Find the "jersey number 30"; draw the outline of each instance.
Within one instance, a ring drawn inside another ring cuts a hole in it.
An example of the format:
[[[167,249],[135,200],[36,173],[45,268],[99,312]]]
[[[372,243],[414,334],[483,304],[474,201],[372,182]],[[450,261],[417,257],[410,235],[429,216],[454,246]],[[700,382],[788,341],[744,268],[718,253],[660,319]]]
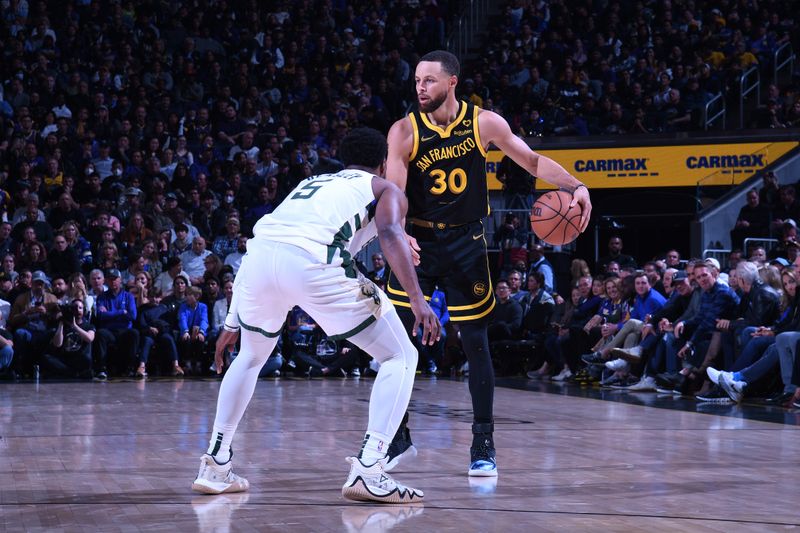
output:
[[[428,191],[434,195],[440,195],[448,190],[454,194],[460,194],[466,189],[467,183],[467,179],[466,172],[460,168],[455,168],[448,175],[442,169],[434,169],[429,173],[434,180],[434,184]]]

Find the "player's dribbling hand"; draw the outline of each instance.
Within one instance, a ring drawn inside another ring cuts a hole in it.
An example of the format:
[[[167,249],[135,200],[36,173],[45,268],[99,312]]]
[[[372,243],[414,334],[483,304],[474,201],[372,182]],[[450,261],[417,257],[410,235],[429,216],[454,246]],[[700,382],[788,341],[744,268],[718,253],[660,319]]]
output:
[[[420,248],[415,238],[411,236],[406,234],[405,236],[409,246],[412,258],[412,262],[414,266],[420,266],[420,253],[419,255]]]
[[[581,215],[580,230],[582,233],[587,228],[590,218],[592,206],[588,189],[585,186],[581,186],[573,192],[573,199],[570,205],[571,208],[577,204],[581,206],[582,211]]]
[[[415,322],[411,331],[413,336],[418,331],[420,326],[423,326],[422,341],[422,345],[432,345],[440,340],[440,335],[441,325],[437,316],[426,301],[422,298],[421,302],[417,301],[411,301],[411,310],[415,318]]]
[[[225,352],[231,352],[240,335],[238,331],[233,332],[223,329],[221,331],[216,343],[215,350],[215,367],[217,374],[221,374],[224,366],[224,356]]]

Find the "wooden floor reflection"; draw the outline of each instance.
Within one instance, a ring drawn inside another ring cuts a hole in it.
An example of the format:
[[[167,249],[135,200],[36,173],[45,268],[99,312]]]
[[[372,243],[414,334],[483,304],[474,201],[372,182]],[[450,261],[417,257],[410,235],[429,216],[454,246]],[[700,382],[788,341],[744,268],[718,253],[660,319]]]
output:
[[[418,379],[412,399],[412,435],[421,452],[418,459],[395,477],[426,492],[424,506],[395,507],[346,503],[339,493],[348,468],[343,458],[357,451],[365,427],[371,380],[320,380],[282,379],[261,381],[234,442],[236,470],[251,481],[250,493],[215,497],[197,496],[189,490],[211,429],[219,381],[207,380],[88,383],[0,383],[0,510],[0,529],[12,531],[449,531],[756,531],[793,529],[799,526],[796,473],[800,470],[800,435],[798,425],[747,419],[727,410],[692,411],[660,408],[657,403],[604,401],[590,396],[555,394],[556,389],[528,390],[496,389],[496,436],[500,474],[499,481],[469,479],[466,475],[471,416],[467,384],[458,381]]]

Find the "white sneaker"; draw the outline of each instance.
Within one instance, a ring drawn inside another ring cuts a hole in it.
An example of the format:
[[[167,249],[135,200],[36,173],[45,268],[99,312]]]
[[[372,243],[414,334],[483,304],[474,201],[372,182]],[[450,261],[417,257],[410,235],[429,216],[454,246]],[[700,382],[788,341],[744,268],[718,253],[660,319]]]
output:
[[[237,475],[232,472],[232,460],[222,465],[218,464],[211,455],[205,453],[201,459],[201,464],[197,477],[192,485],[192,490],[206,494],[216,494],[240,492],[247,491],[249,487],[249,482],[244,478]]]
[[[572,373],[566,365],[560,373],[552,377],[550,381],[562,382],[572,377]]]
[[[640,360],[642,355],[642,350],[640,346],[635,346],[630,348],[616,348],[611,351],[612,355],[618,357],[623,358],[629,361],[633,360],[634,362]]]
[[[706,371],[710,381],[716,385],[720,385],[720,377],[724,372],[716,369],[712,367],[708,367]]]
[[[396,482],[383,468],[383,461],[379,461],[367,468],[357,457],[347,457],[346,460],[351,463],[351,469],[347,479],[342,488],[342,495],[347,499],[358,501],[373,501],[398,504],[405,504],[422,501],[424,495],[423,491],[404,486]]]
[[[639,382],[631,386],[626,390],[635,392],[652,391],[656,391],[656,383],[654,378],[650,376],[643,376]]]
[[[624,359],[614,359],[605,363],[605,367],[613,371],[617,371],[627,369],[629,365]]]
[[[719,378],[719,384],[722,388],[735,403],[740,403],[743,397],[743,391],[746,385],[746,382],[740,381],[735,381],[733,378],[733,374],[729,372],[721,372]]]

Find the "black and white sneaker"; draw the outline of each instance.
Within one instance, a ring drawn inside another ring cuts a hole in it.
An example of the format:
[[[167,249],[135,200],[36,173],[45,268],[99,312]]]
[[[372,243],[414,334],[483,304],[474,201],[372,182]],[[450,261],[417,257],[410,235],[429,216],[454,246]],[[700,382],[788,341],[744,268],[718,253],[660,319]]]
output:
[[[366,466],[357,457],[348,457],[347,460],[351,465],[350,473],[342,488],[342,495],[349,500],[360,501],[372,501],[397,504],[421,502],[425,494],[420,490],[405,486],[397,482],[385,472],[382,460],[370,466]]]
[[[398,432],[388,448],[386,459],[386,463],[383,467],[384,471],[388,472],[396,468],[402,462],[406,462],[416,457],[418,453],[416,448],[411,441],[410,432],[407,426],[403,425]]]
[[[705,394],[696,396],[697,401],[702,402],[708,403],[725,404],[730,404],[734,402],[724,390],[718,386],[715,386],[710,392]]]

